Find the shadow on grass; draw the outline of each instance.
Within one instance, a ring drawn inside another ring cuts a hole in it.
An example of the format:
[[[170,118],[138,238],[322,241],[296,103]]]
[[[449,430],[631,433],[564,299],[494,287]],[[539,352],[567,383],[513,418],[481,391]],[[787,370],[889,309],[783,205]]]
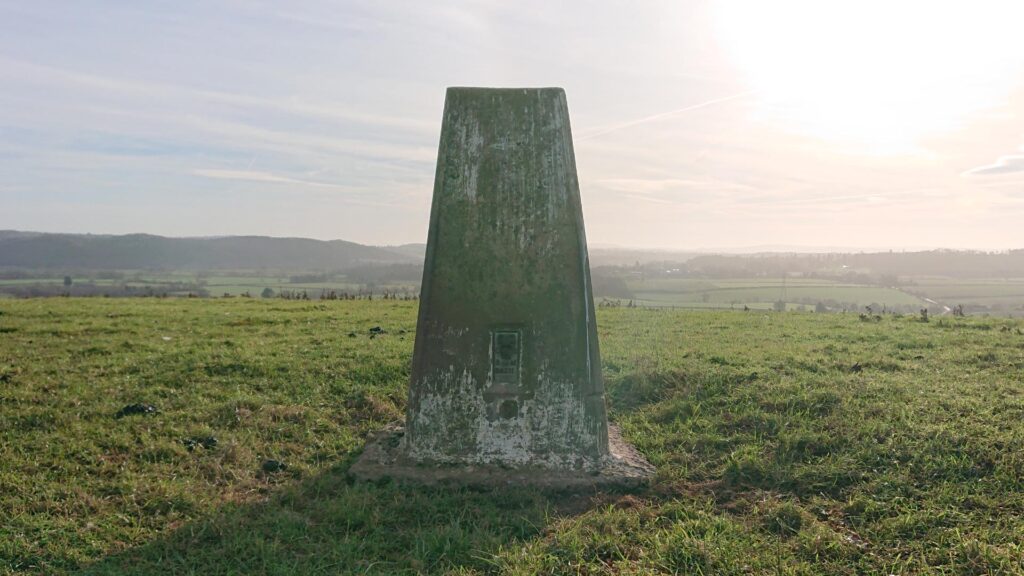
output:
[[[620,500],[626,493],[563,492],[521,488],[495,489],[456,487],[428,487],[387,481],[375,483],[353,481],[347,473],[356,456],[352,456],[315,476],[292,481],[288,471],[270,477],[270,495],[265,501],[227,504],[214,513],[169,529],[154,540],[112,555],[84,568],[84,574],[356,574],[479,573],[496,571],[495,555],[508,548],[518,548],[543,535],[550,524],[562,518],[576,516]],[[619,392],[618,399],[632,410],[651,401],[651,391],[628,388]],[[655,382],[652,388],[664,386],[665,382]]]
[[[447,487],[433,488],[405,484],[353,482],[346,473],[354,457],[319,476],[281,487],[266,502],[228,505],[213,516],[192,521],[148,543],[127,550],[86,567],[85,574],[385,574],[489,571],[494,553],[540,534],[551,516],[589,508],[589,495],[565,496],[522,489],[489,490]]]

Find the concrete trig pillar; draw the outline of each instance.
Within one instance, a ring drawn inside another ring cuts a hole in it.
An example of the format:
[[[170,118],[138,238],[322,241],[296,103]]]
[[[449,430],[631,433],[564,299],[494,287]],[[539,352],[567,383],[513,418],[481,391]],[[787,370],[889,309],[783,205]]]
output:
[[[639,483],[653,471],[633,449],[623,444],[613,428],[609,434],[583,218],[565,92],[559,88],[519,89],[451,88],[447,92],[436,171],[405,430],[391,429],[391,439],[370,446],[352,471],[358,475],[494,483],[506,482],[557,485]]]

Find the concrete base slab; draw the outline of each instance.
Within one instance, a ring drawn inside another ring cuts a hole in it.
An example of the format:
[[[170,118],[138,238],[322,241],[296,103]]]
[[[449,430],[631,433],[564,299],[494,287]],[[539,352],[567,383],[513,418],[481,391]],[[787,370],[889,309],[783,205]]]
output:
[[[479,465],[442,465],[424,464],[409,460],[402,453],[404,428],[398,423],[390,425],[369,439],[363,453],[351,467],[349,473],[358,480],[375,480],[387,478],[427,485],[462,485],[492,487],[506,487],[525,486],[557,490],[620,489],[635,489],[647,484],[655,472],[654,467],[632,446],[624,441],[617,426],[608,425],[610,455],[602,460],[594,469],[576,470],[556,470],[541,468],[519,468]]]

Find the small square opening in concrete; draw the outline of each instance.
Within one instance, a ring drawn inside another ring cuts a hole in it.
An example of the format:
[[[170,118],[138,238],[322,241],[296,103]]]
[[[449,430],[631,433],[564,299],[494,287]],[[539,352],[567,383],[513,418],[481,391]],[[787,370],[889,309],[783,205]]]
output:
[[[516,330],[496,330],[491,333],[491,361],[492,382],[498,384],[504,384],[519,385],[521,354],[521,333]]]

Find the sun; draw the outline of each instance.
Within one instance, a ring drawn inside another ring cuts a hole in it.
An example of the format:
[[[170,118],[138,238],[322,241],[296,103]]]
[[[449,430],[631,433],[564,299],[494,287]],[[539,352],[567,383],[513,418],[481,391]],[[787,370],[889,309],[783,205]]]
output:
[[[904,0],[719,0],[714,9],[717,37],[749,87],[762,115],[786,128],[877,154],[915,153],[924,138],[963,127],[974,114],[1003,104],[1010,93],[1024,83],[1024,3],[1017,0],[994,1]]]

